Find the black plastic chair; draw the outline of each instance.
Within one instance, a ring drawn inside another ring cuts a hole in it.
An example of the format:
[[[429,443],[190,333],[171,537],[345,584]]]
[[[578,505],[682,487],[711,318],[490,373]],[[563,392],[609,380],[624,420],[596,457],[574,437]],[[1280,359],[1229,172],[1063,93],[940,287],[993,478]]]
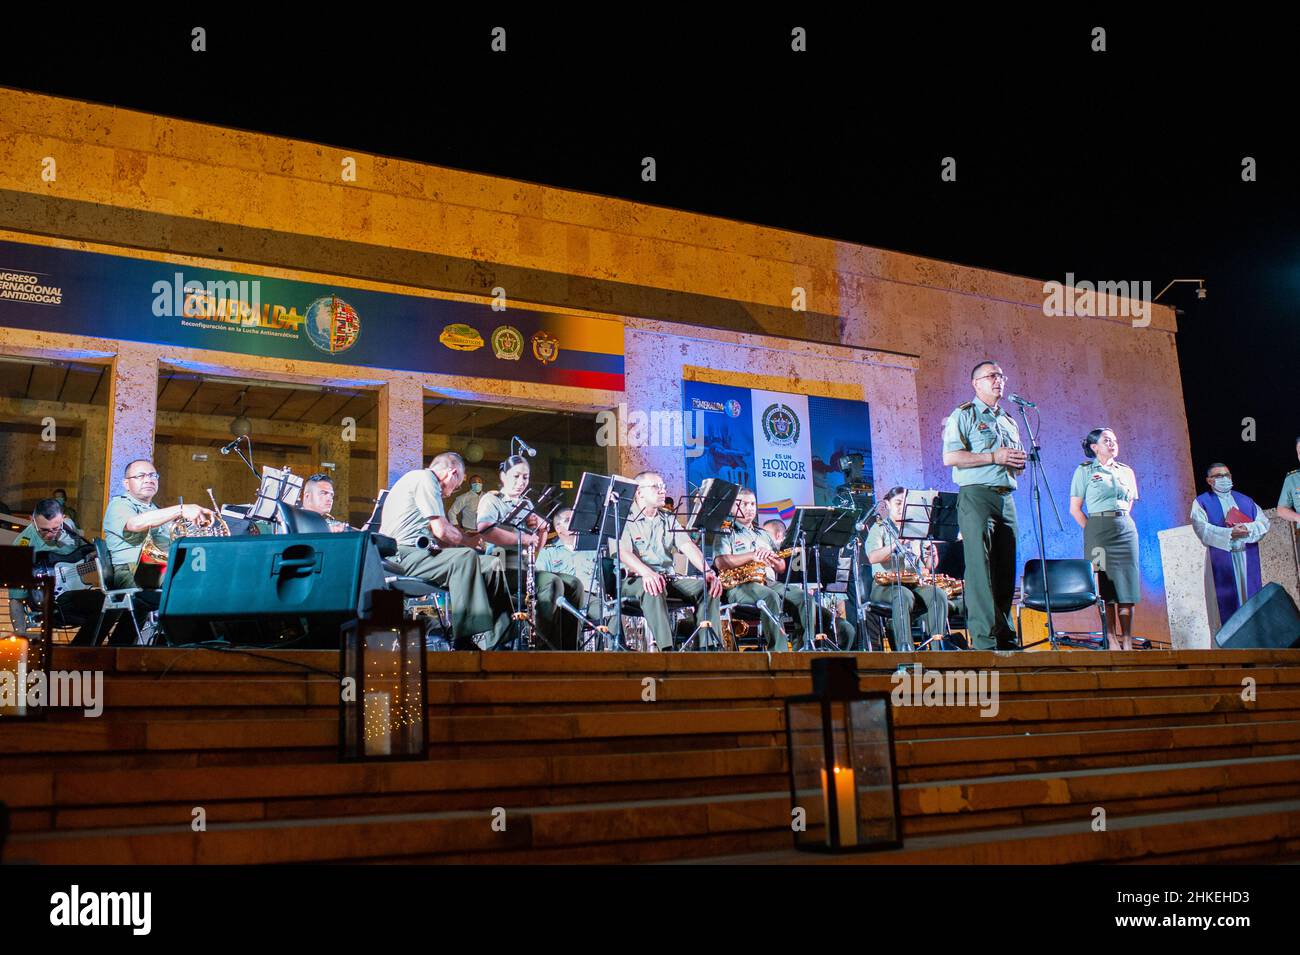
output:
[[[370,517],[362,529],[369,532],[378,532],[382,521],[382,514],[384,505],[390,490],[385,488],[380,490],[378,498],[376,499],[374,509]]]
[[[1093,649],[1106,649],[1109,643],[1106,615],[1106,604],[1100,593],[1095,569],[1091,561],[1084,559],[1046,560],[1047,586],[1053,613],[1078,611],[1094,607],[1098,609],[1102,628],[1100,633],[1056,631],[1053,635],[1059,638],[1057,644]],[[1036,559],[1025,563],[1022,577],[1020,607],[1045,612],[1047,607],[1043,589],[1043,570],[1041,562]],[[1017,635],[1023,647],[1020,615],[1018,611],[1017,616]],[[1046,641],[1037,641],[1033,647]]]
[[[603,557],[601,561],[601,572],[606,595],[611,599],[617,594],[614,561],[612,557]],[[625,616],[644,618],[644,613],[638,600],[625,596],[622,601],[621,614]],[[670,620],[675,620],[678,615],[688,604],[678,598],[668,595],[667,604]]]
[[[884,640],[888,640],[892,650],[899,652],[900,648],[893,646],[894,637],[892,631],[891,623],[893,614],[893,607],[892,603],[869,601],[867,605],[868,612],[877,619],[881,631],[882,649]],[[925,607],[919,600],[913,605],[910,636],[913,646],[906,648],[900,652],[912,652],[918,643],[917,636],[924,640],[924,635],[918,634],[917,624],[928,613]]]
[[[286,532],[290,534],[315,533],[326,533],[330,531],[329,525],[324,516],[317,513],[300,508],[287,505],[282,502],[277,502],[277,509]]]

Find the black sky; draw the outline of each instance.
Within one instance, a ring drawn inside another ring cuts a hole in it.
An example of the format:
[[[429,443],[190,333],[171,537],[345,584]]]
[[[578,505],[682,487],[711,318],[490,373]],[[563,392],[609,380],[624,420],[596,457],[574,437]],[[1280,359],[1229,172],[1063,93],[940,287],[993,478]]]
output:
[[[127,24],[120,20],[66,30],[11,25],[0,67],[2,84],[707,213],[1043,279],[1151,280],[1157,289],[1172,277],[1205,277],[1209,295],[1201,302],[1186,287],[1161,300],[1182,308],[1178,346],[1196,469],[1220,457],[1232,465],[1239,488],[1272,506],[1284,473],[1297,466],[1293,440],[1300,432],[1296,375],[1300,289],[1300,155],[1296,148],[1290,23],[1209,18],[1193,9],[1148,24],[1102,11],[1074,17],[963,15],[919,5],[905,14],[804,17],[800,12],[719,17],[640,6],[591,18],[425,17],[346,11],[285,24],[252,13],[242,22],[195,15],[193,22]],[[939,160],[958,156],[958,183],[940,183]],[[789,52],[791,27],[808,29],[808,53]],[[490,29],[506,27],[508,54],[489,51]],[[207,53],[190,51],[190,28],[207,28]],[[640,158],[656,157],[658,181],[640,181]],[[1242,157],[1258,160],[1258,182],[1241,182]],[[1092,27],[1106,27],[1107,52],[1091,51]],[[1241,440],[1246,417],[1256,420],[1256,441]]]

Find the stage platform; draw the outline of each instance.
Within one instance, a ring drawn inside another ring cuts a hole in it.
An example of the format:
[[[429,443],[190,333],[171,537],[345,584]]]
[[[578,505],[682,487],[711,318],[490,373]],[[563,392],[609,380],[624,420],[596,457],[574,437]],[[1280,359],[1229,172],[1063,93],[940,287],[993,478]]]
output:
[[[0,796],[13,816],[5,860],[47,863],[538,862],[744,861],[757,863],[832,862],[791,852],[782,699],[808,691],[810,654],[429,653],[429,759],[420,763],[337,763],[338,654],[321,651],[60,648],[54,668],[105,671],[103,716],[56,710],[44,722],[0,722]],[[851,857],[853,863],[1173,862],[1276,861],[1300,858],[1300,651],[1050,652],[857,654],[864,688],[886,692],[899,665],[998,671],[998,713],[984,718],[976,706],[893,708],[906,840],[902,850]],[[1106,809],[1107,831],[1092,831],[1095,807]],[[206,832],[191,828],[198,807],[206,814]],[[497,807],[505,809],[505,831],[491,825]],[[643,700],[646,678],[654,679],[654,702]],[[1246,680],[1254,680],[1254,700],[1242,699]]]

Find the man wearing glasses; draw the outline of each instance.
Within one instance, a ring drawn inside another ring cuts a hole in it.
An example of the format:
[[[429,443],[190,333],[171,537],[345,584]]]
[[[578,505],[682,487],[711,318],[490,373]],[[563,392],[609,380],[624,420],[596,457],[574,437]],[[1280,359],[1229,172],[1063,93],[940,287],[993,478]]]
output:
[[[674,650],[672,626],[667,606],[668,594],[695,604],[697,622],[710,621],[714,636],[720,633],[720,598],[722,589],[717,573],[706,565],[699,547],[685,534],[673,533],[679,526],[674,518],[663,510],[666,490],[662,477],[654,472],[643,472],[635,478],[638,488],[633,511],[624,525],[619,547],[620,558],[625,569],[635,576],[624,585],[622,591],[624,598],[638,600],[643,613],[646,627],[661,652]],[[670,579],[674,555],[680,549],[689,562],[704,573],[704,579],[690,577]]]
[[[958,520],[964,546],[965,564],[964,592],[970,641],[974,649],[1013,650],[1017,648],[1011,612],[1016,572],[1017,518],[1012,493],[1027,462],[1012,415],[999,407],[1006,385],[1006,376],[996,362],[984,359],[970,373],[976,398],[957,407],[946,420],[943,436],[943,464],[952,468],[953,481],[959,486]]]
[[[32,522],[15,540],[15,545],[32,547],[33,556],[43,553],[52,555],[52,563],[62,562],[56,558],[72,559],[86,542],[57,499],[50,498],[39,501],[32,513]],[[57,626],[79,626],[78,632],[72,641],[72,645],[88,645],[98,626],[104,595],[97,590],[69,590],[57,596],[55,603]],[[30,595],[27,590],[9,590],[10,613],[14,629],[19,632],[26,630],[31,615],[27,601]]]
[[[1258,541],[1269,530],[1269,521],[1265,511],[1246,495],[1234,490],[1229,468],[1221,463],[1214,463],[1206,470],[1206,480],[1210,490],[1194,499],[1190,515],[1194,531],[1209,551],[1221,627],[1262,585]]]
[[[195,504],[175,505],[160,509],[152,503],[158,489],[159,474],[149,459],[138,459],[129,463],[124,472],[125,494],[111,498],[104,516],[103,533],[113,561],[113,589],[134,587],[133,576],[146,537],[152,537],[156,545],[165,552],[171,543],[169,530],[164,527],[179,517],[207,526],[215,519],[212,511]]]

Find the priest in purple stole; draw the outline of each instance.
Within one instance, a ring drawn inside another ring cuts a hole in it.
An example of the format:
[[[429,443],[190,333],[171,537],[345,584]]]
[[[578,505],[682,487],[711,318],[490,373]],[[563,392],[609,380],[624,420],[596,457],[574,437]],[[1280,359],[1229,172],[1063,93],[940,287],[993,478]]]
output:
[[[1191,508],[1191,519],[1195,534],[1208,547],[1221,627],[1252,596],[1262,588],[1258,541],[1269,529],[1267,514],[1249,497],[1233,490],[1230,472],[1226,465],[1216,462],[1207,469],[1206,477],[1210,490],[1196,498]]]

